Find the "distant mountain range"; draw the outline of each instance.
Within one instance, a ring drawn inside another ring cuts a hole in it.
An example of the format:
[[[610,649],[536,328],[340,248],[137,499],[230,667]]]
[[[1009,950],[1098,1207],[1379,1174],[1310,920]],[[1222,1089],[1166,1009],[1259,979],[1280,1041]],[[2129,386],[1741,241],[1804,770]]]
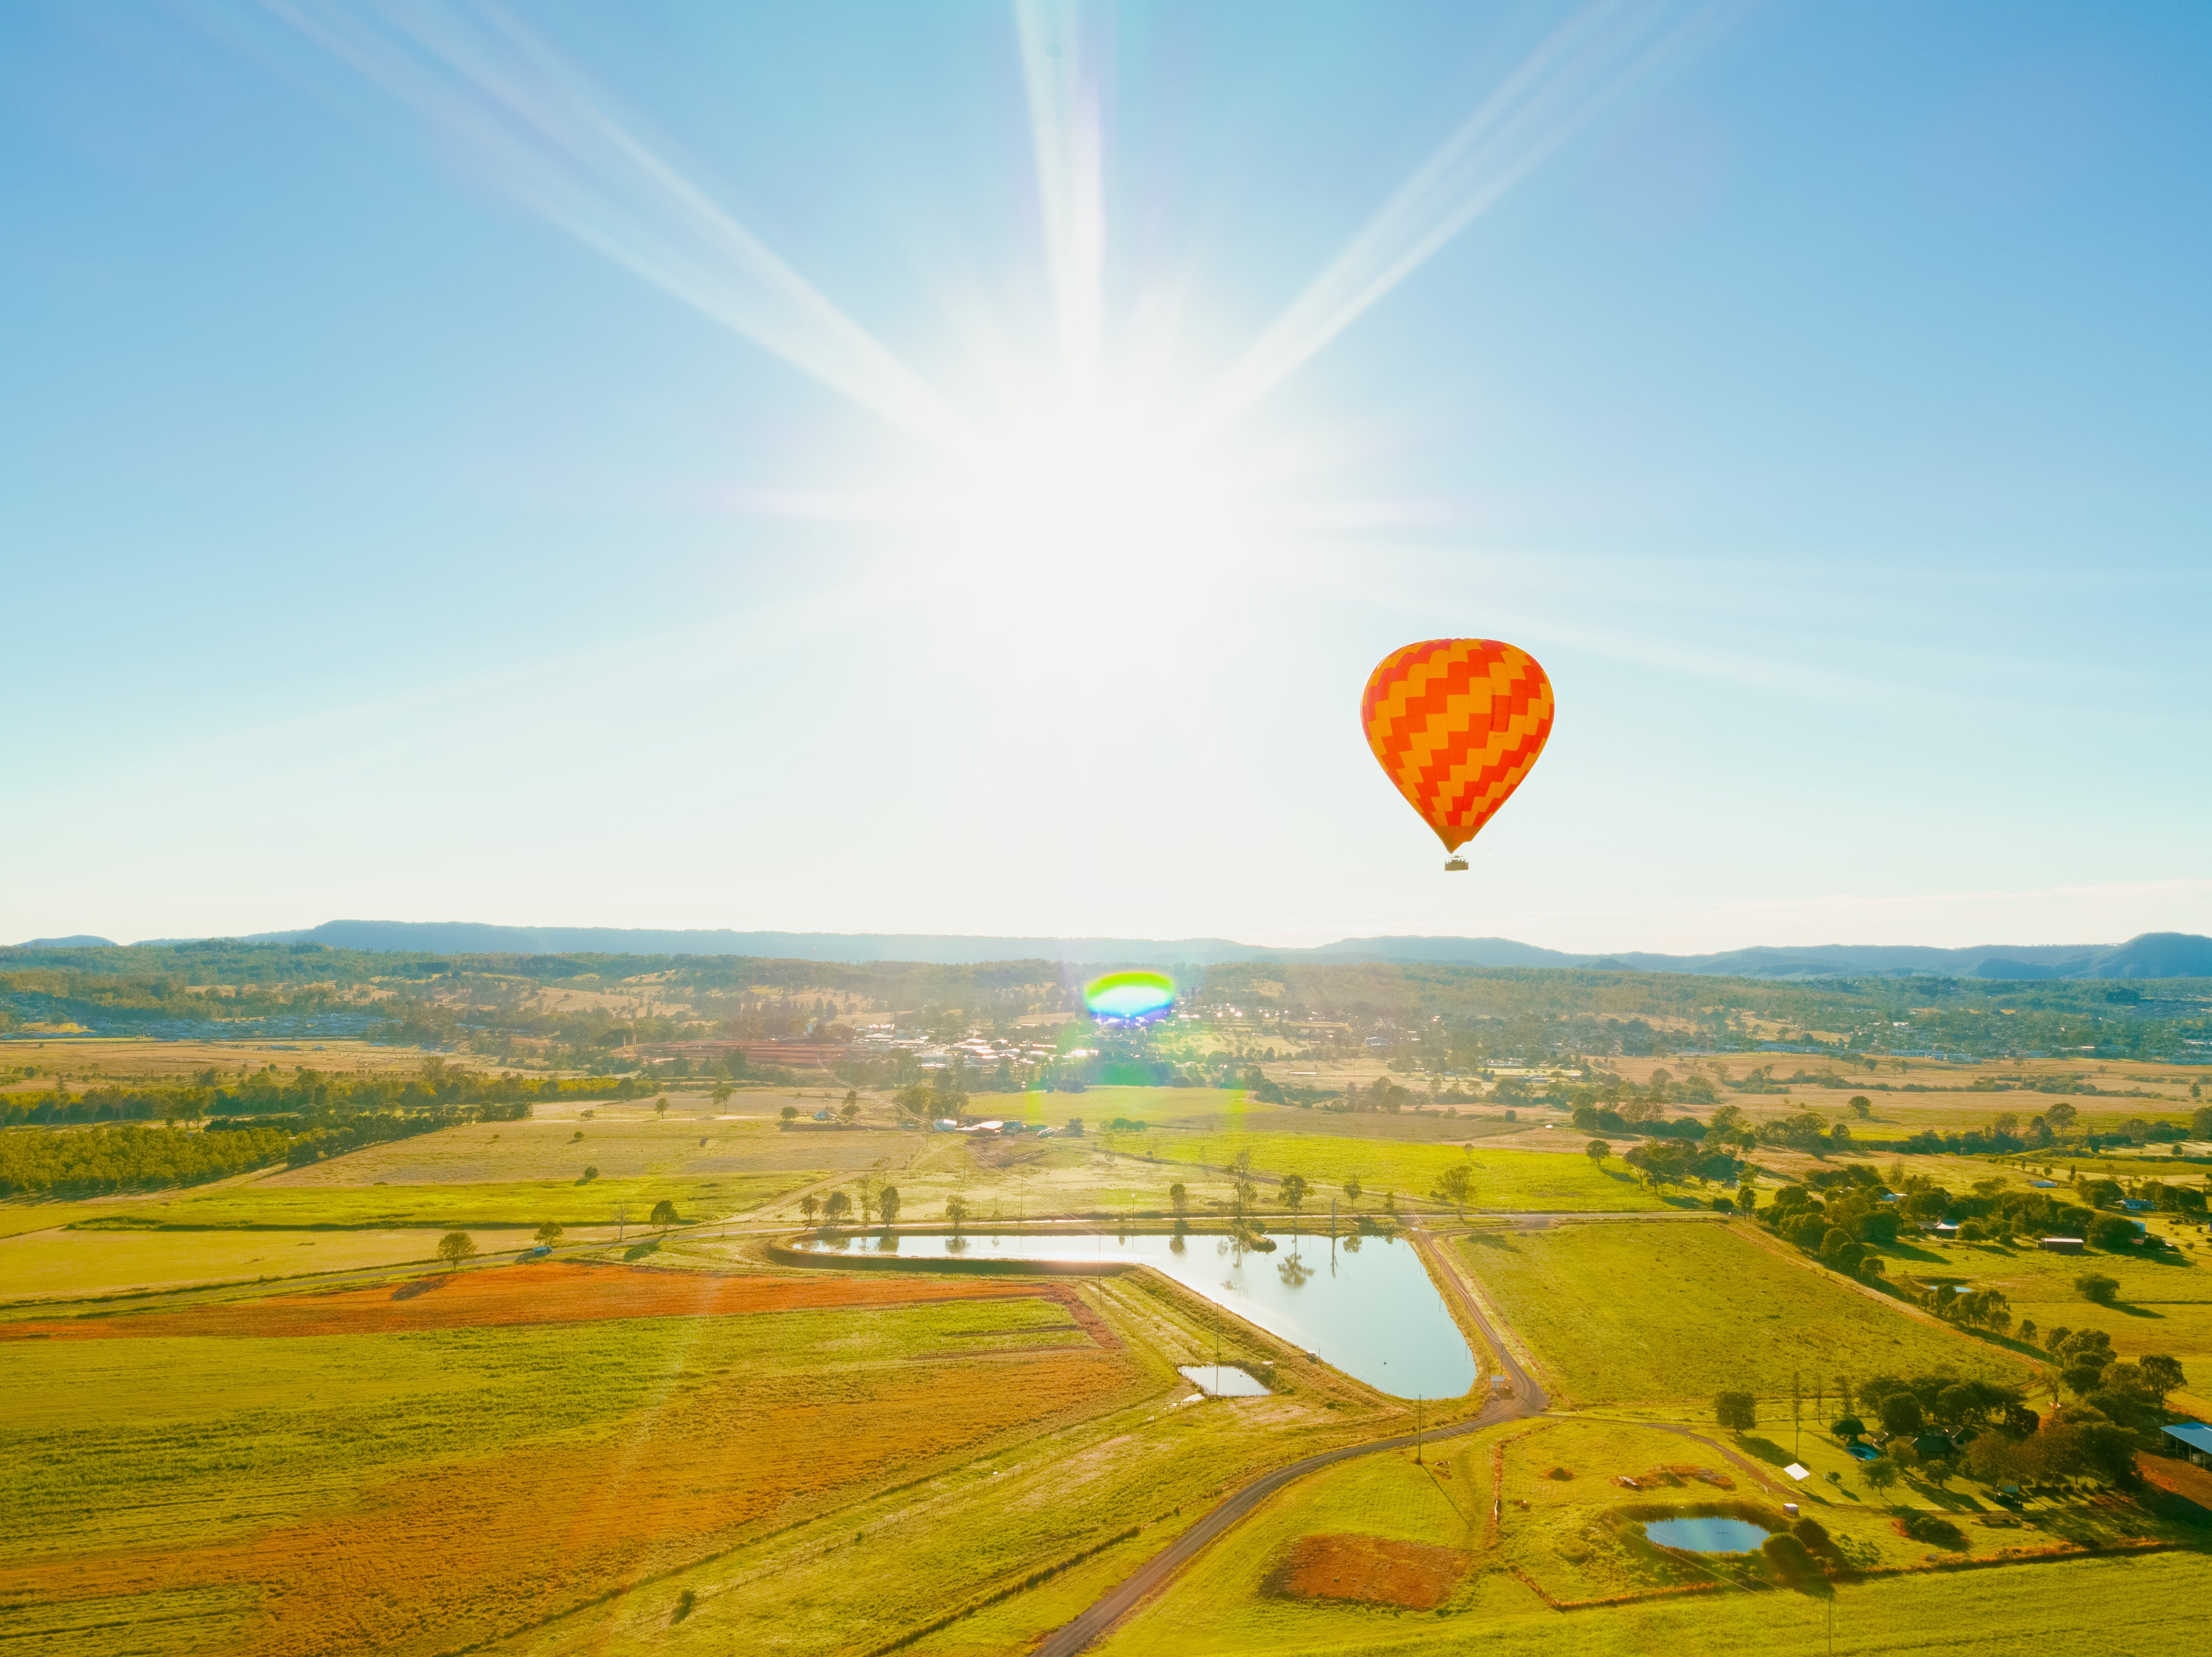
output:
[[[1187,965],[1255,961],[1378,961],[1496,967],[1548,966],[1787,978],[1914,973],[2002,980],[2212,977],[2212,937],[2178,933],[2148,933],[2118,945],[1982,946],[1954,949],[1908,946],[1759,947],[1700,955],[1568,953],[1498,938],[1389,936],[1352,938],[1311,948],[1271,948],[1219,939],[1162,940],[514,927],[481,923],[335,921],[308,929],[252,935],[244,941],[309,941],[367,951],[413,951],[447,954],[604,953],[732,955],[845,962],[909,961],[950,965],[1034,958],[1083,965],[1133,962]],[[28,941],[33,947],[112,947],[106,939],[80,935]]]

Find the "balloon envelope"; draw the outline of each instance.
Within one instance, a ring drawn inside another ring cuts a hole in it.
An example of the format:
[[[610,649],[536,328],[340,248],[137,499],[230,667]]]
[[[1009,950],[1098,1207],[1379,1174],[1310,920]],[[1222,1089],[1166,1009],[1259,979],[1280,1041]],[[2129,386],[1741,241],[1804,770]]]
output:
[[[1552,685],[1540,664],[1516,646],[1489,639],[1439,639],[1407,645],[1383,659],[1370,677],[1362,702],[1363,722],[1374,755],[1402,795],[1453,852],[1474,837],[1520,785],[1544,747],[1553,720]]]

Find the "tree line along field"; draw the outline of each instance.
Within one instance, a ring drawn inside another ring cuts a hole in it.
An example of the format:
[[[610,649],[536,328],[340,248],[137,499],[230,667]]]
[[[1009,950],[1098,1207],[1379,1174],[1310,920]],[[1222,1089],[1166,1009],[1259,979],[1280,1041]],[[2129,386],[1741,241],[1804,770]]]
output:
[[[1796,1373],[1808,1390],[1818,1380],[1832,1392],[1838,1375],[1914,1374],[1945,1368],[2021,1383],[2028,1369],[2014,1353],[1881,1303],[1821,1270],[1784,1258],[1741,1235],[1737,1224],[1569,1224],[1537,1230],[1485,1230],[1458,1240],[1459,1256],[1507,1325],[1520,1334],[1563,1398],[1577,1405],[1659,1403],[1702,1411],[1717,1392],[1746,1389],[1771,1398],[1786,1394]]]

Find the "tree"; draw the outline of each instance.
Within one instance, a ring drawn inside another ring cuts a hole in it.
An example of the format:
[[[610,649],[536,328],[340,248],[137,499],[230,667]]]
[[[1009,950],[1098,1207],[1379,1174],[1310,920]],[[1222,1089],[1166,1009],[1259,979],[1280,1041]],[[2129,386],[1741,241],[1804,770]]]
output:
[[[680,1223],[672,1200],[664,1198],[657,1201],[650,1215],[649,1223],[658,1226],[672,1226]]]
[[[848,1097],[842,1106],[840,1112],[842,1118],[848,1122],[854,1120],[860,1113],[860,1107],[856,1097],[848,1093]]]
[[[1863,1473],[1869,1484],[1877,1491],[1886,1491],[1896,1484],[1900,1477],[1900,1471],[1893,1460],[1885,1457],[1863,1465]]]
[[[1437,1190],[1440,1196],[1453,1205],[1462,1215],[1474,1193],[1474,1172],[1466,1161],[1455,1161],[1447,1166],[1439,1178]]]
[[[1585,1147],[1585,1153],[1595,1164],[1601,1165],[1611,1154],[1612,1147],[1606,1140],[1593,1138],[1588,1142]]]
[[[1293,1173],[1284,1177],[1279,1185],[1279,1191],[1283,1201],[1295,1217],[1299,1214],[1309,1191],[1308,1182],[1299,1174]]]
[[[1834,1436],[1847,1441],[1856,1441],[1863,1435],[1865,1430],[1864,1422],[1855,1416],[1844,1415],[1832,1422],[1830,1430]]]
[[[668,1100],[663,1095],[656,1100],[654,1108],[657,1115],[665,1118],[668,1106]]]
[[[812,1225],[820,1205],[820,1199],[817,1195],[810,1191],[802,1197],[800,1204],[805,1219],[809,1225]]]
[[[714,1104],[718,1110],[726,1106],[734,1090],[727,1081],[717,1082],[710,1095]]]
[[[1188,1194],[1186,1187],[1182,1182],[1175,1182],[1169,1186],[1168,1194],[1171,1207],[1176,1215],[1181,1215],[1185,1213],[1188,1203]]]
[[[1884,1396],[1880,1405],[1880,1416],[1885,1431],[1894,1435],[1911,1435],[1919,1434],[1924,1424],[1923,1412],[1918,1398],[1909,1392],[1899,1392]]]
[[[2045,1119],[2055,1131],[2062,1132],[2072,1126],[2078,1118],[2078,1109],[2070,1103],[2063,1100],[2047,1108],[2043,1113]]]
[[[1354,1174],[1345,1181],[1342,1187],[1349,1205],[1356,1209],[1364,1189],[1358,1174]]]
[[[799,1114],[797,1107],[787,1105],[781,1108],[781,1119],[787,1124],[794,1121]]]
[[[535,1234],[538,1243],[542,1246],[550,1247],[558,1243],[562,1236],[564,1228],[559,1222],[548,1221],[539,1227]]]
[[[1869,1119],[1871,1113],[1871,1102],[1863,1095],[1852,1097],[1848,1102],[1848,1107],[1855,1117],[1861,1120]]]
[[[2087,1273],[2075,1278],[2073,1286],[2084,1298],[2101,1306],[2110,1307],[2114,1304],[2120,1285],[2117,1279],[2103,1274]]]
[[[449,1270],[476,1256],[477,1249],[471,1238],[465,1232],[453,1231],[445,1234],[437,1245],[435,1252],[439,1258],[446,1262]]]
[[[832,1227],[842,1225],[850,1213],[853,1206],[851,1197],[842,1189],[830,1193],[823,1204],[826,1222]]]
[[[2147,1355],[2137,1362],[2143,1386],[2160,1408],[2164,1408],[2166,1393],[2185,1385],[2185,1377],[2180,1363],[2169,1355],[2155,1354]]]
[[[2100,1248],[2114,1253],[2133,1247],[2141,1234],[2136,1222],[2116,1215],[2102,1216],[2094,1221],[2089,1228],[2088,1240]]]
[[[956,1195],[947,1200],[944,1214],[954,1230],[955,1236],[958,1234],[962,1227],[969,1217],[969,1205],[964,1199]]]
[[[1724,1392],[1717,1395],[1715,1401],[1716,1420],[1720,1426],[1740,1433],[1751,1431],[1757,1426],[1755,1397],[1748,1392]]]
[[[900,1194],[896,1185],[885,1185],[877,1195],[877,1206],[883,1225],[887,1228],[896,1225],[901,1203]]]

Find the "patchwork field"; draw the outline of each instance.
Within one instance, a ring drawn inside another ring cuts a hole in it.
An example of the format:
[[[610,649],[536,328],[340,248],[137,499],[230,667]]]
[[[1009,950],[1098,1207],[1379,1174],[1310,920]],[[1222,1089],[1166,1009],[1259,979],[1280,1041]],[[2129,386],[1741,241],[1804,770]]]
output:
[[[2002,1349],[1886,1307],[1815,1270],[1800,1269],[1721,1224],[1657,1226],[1590,1223],[1474,1234],[1457,1242],[1459,1255],[1488,1297],[1575,1404],[1680,1401],[1703,1408],[1722,1389],[1786,1395],[1795,1369],[1808,1388],[1814,1379],[1884,1372],[1913,1374],[1948,1367],[1966,1374],[2024,1377],[2021,1364]]]
[[[0,1629],[15,1652],[143,1650],[146,1628],[161,1625],[166,1648],[290,1653],[349,1649],[434,1651],[507,1633],[894,1480],[931,1475],[989,1447],[1033,1440],[1158,1390],[1158,1374],[1065,1287],[824,1277],[708,1280],[606,1268],[506,1268],[414,1293],[387,1288],[104,1319],[91,1326],[15,1326],[0,1351],[0,1442],[11,1471],[11,1500],[0,1527]]]

